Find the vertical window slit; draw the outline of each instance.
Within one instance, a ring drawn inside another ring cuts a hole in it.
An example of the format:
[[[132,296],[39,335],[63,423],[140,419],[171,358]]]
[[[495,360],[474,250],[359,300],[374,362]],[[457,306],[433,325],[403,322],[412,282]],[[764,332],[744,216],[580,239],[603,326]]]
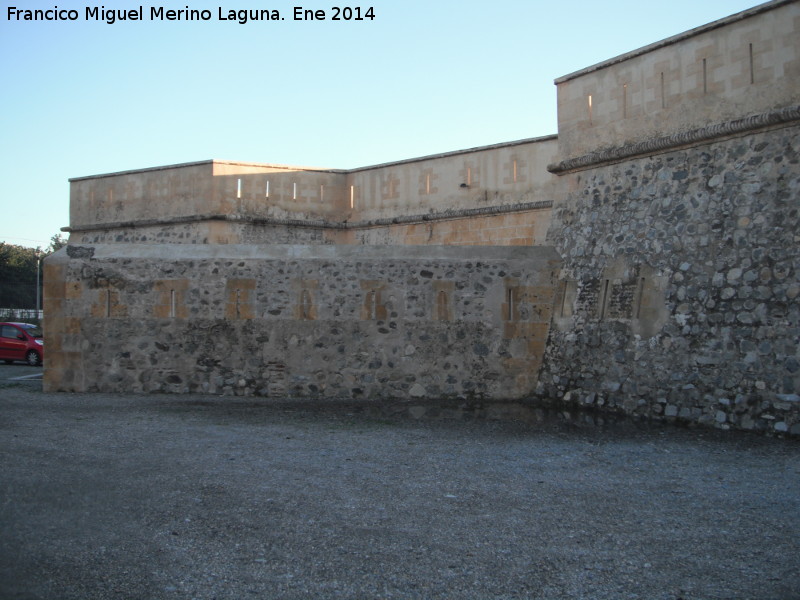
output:
[[[106,295],[106,317],[110,317],[111,315],[112,309],[112,293],[110,289],[108,289]]]
[[[467,167],[467,185],[470,186],[471,186],[472,181],[471,174],[471,167]]]
[[[265,189],[265,198],[269,198],[270,187],[270,183],[267,179]]]
[[[706,94],[707,92],[707,59],[703,57],[702,61],[703,83],[703,93]]]
[[[516,184],[517,180],[517,162],[516,158],[513,162],[513,180]]]
[[[430,194],[430,174],[427,174],[426,177],[426,194]]]
[[[240,309],[241,295],[241,291],[240,289],[236,289],[236,319],[240,318]]]
[[[626,83],[627,84],[623,84],[623,118],[627,118],[627,100],[628,84]]]
[[[751,42],[749,45],[749,57],[750,79],[750,85],[754,84],[754,62],[753,49],[753,45]]]
[[[321,184],[320,187],[320,202],[324,202],[324,185]]]
[[[241,198],[242,186],[242,181],[239,177],[239,179],[237,179],[237,199],[239,199]]]
[[[293,183],[293,200],[297,200],[297,183]]]
[[[588,100],[588,109],[589,125],[591,126],[593,123],[593,106],[592,95],[588,95],[587,102]]]
[[[174,289],[170,291],[170,317],[173,318],[176,316],[176,294]]]
[[[666,98],[665,83],[664,72],[661,72],[660,75],[661,100],[661,105],[662,109],[666,108]]]
[[[353,209],[354,207],[354,185],[350,185],[350,208]]]
[[[514,292],[513,288],[507,288],[507,305],[508,315],[507,321],[514,321]]]

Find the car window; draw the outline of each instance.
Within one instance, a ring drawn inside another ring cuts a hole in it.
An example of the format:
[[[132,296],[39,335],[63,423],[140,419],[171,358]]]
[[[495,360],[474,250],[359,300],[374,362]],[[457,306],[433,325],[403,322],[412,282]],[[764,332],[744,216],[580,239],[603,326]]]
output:
[[[17,339],[20,334],[19,329],[9,325],[5,325],[0,328],[0,337],[8,338]]]
[[[43,333],[41,328],[37,326],[33,325],[29,325],[24,327],[24,328],[29,335],[36,338],[43,337]]]

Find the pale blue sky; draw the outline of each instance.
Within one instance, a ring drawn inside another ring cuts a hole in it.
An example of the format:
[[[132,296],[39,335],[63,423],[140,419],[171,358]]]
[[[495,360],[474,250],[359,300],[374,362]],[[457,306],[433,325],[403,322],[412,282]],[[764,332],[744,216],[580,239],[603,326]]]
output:
[[[2,216],[0,241],[27,246],[47,245],[51,236],[70,223],[68,178],[213,158],[339,168],[352,168],[423,155],[556,133],[556,94],[554,78],[759,4],[752,0],[604,0],[384,1],[353,3],[349,6],[374,7],[375,19],[356,22],[292,22],[293,6],[327,10],[338,2],[241,1],[232,3],[190,1],[143,4],[146,16],[150,7],[211,9],[215,18],[207,22],[140,22],[111,24],[84,21],[85,2],[3,0],[0,27],[0,166]],[[46,9],[55,6],[80,10],[78,22],[17,22],[7,20],[9,6]],[[280,10],[286,21],[239,24],[216,20],[218,6],[224,9],[267,8]],[[140,3],[106,0],[106,8],[137,8]]]

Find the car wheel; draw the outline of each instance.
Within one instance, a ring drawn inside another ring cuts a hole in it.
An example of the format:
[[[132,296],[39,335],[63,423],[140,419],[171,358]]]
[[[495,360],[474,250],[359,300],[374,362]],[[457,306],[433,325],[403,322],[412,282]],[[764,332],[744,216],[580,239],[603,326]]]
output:
[[[36,366],[40,364],[41,360],[39,354],[34,350],[29,350],[26,355],[26,360],[28,364],[32,366]]]

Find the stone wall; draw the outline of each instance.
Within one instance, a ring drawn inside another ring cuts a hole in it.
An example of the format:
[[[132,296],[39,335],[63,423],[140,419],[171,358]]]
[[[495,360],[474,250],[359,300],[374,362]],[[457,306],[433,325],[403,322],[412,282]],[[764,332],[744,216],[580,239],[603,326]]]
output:
[[[188,244],[444,244],[541,245],[549,225],[550,208],[559,191],[558,177],[546,171],[546,165],[557,158],[557,137],[547,136],[344,171],[214,160],[70,179],[70,242],[77,244],[136,243]]]
[[[559,152],[563,158],[572,158],[603,148],[646,141],[656,137],[676,134],[715,123],[765,112],[800,102],[800,53],[797,42],[800,5],[796,0],[776,0],[652,44],[557,79]]]
[[[569,192],[563,203],[555,207],[549,237],[563,259],[562,284],[539,390],[542,395],[576,406],[617,410],[636,415],[698,422],[724,428],[800,433],[800,203],[800,127],[774,129],[564,175]]]
[[[762,432],[800,434],[800,101],[799,2],[776,0],[558,79],[559,134],[348,170],[209,161],[71,180],[70,246],[45,261],[46,390],[191,392],[319,398],[536,399],[571,409],[577,407]]]
[[[147,227],[172,227],[235,216],[241,219],[253,218],[335,220],[344,212],[346,175],[343,171],[215,160],[142,169],[70,179],[70,231],[76,234],[76,242],[84,232]],[[181,243],[202,243],[202,237],[162,237],[158,242]],[[111,236],[106,242],[116,242]]]
[[[69,245],[47,261],[46,323],[49,350],[44,388],[53,391],[183,392],[313,398],[420,399],[467,398],[503,400],[528,397],[534,389],[550,321],[559,261],[550,248],[485,248],[326,246],[182,245],[165,257],[162,244]]]

